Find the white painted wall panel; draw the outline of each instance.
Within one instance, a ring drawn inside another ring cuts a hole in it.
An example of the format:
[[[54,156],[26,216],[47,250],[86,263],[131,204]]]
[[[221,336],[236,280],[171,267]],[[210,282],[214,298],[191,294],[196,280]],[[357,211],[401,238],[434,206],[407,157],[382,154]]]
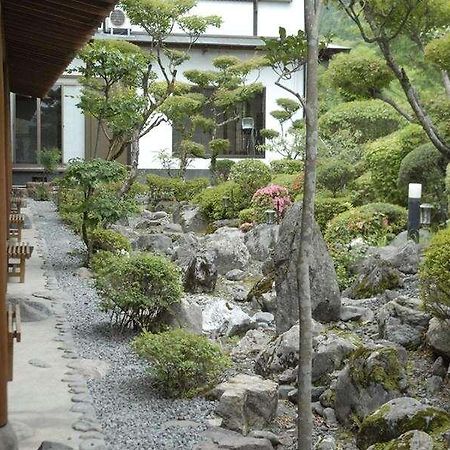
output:
[[[73,158],[84,158],[85,154],[85,118],[81,111],[76,105],[79,101],[80,87],[76,85],[63,85],[63,100],[63,162],[66,163]]]

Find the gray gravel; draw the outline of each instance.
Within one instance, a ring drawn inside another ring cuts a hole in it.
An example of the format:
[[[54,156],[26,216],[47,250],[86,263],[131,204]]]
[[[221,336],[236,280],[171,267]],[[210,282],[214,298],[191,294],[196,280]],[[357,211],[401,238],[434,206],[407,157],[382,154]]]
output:
[[[81,240],[61,223],[57,216],[54,205],[48,202],[34,202],[30,200],[29,205],[33,215],[34,222],[42,238],[46,241],[49,251],[49,258],[61,289],[72,295],[74,301],[67,306],[67,319],[71,326],[74,340],[80,357],[91,359],[101,359],[111,364],[111,370],[103,379],[89,381],[89,386],[98,418],[106,436],[106,441],[110,450],[191,449],[200,441],[200,433],[207,427],[207,419],[212,417],[213,403],[201,399],[185,400],[172,400],[163,398],[152,384],[143,361],[139,360],[130,348],[131,332],[126,336],[120,335],[110,326],[108,315],[100,312],[97,306],[99,299],[91,280],[83,279],[75,275],[75,271],[82,266],[82,256],[83,246]]]

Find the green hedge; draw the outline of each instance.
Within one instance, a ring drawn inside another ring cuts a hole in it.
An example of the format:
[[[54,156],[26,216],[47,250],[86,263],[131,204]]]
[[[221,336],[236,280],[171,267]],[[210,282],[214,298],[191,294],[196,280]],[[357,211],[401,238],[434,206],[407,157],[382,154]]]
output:
[[[273,173],[277,175],[280,174],[298,174],[303,171],[304,167],[304,162],[300,160],[283,159],[279,160],[275,160],[270,162],[270,166]]]
[[[231,167],[230,175],[230,179],[239,185],[245,195],[247,195],[249,200],[258,188],[268,185],[271,179],[271,175],[269,167],[263,162],[259,160],[248,159],[240,161]]]
[[[131,246],[129,241],[126,237],[115,231],[108,229],[103,229],[99,228],[91,231],[90,236],[89,236],[93,250],[97,251],[101,250],[116,253],[122,251],[131,252]]]
[[[315,218],[323,234],[325,232],[327,224],[336,216],[341,213],[350,209],[352,205],[348,197],[331,197],[325,196],[318,194],[315,200]]]

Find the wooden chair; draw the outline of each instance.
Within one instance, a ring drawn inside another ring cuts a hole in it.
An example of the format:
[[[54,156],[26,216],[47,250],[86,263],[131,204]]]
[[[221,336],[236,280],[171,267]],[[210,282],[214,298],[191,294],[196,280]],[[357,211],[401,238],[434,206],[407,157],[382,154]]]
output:
[[[23,214],[11,213],[9,219],[9,237],[17,239],[20,242],[22,238],[22,231],[24,224],[25,219]]]
[[[10,199],[10,208],[12,213],[20,214],[21,210],[22,207],[26,207],[26,201],[24,198],[20,197],[12,196]]]
[[[12,244],[14,243],[8,243],[7,247],[8,269],[8,278],[14,278],[18,276],[20,283],[24,283],[25,279],[25,261],[31,257],[34,247],[28,244],[24,243]]]

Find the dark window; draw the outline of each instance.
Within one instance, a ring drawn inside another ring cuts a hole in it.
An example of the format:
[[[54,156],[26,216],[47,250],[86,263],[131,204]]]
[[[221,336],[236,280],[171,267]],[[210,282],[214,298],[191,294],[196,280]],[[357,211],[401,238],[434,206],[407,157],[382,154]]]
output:
[[[215,138],[222,139],[228,139],[230,143],[229,149],[226,153],[218,155],[221,157],[240,158],[265,158],[265,153],[258,147],[265,142],[260,135],[260,131],[265,127],[265,89],[245,104],[241,105],[241,117],[249,117],[253,119],[254,125],[254,129],[250,131],[244,131],[242,128],[242,119],[233,120],[218,128]],[[207,145],[211,138],[211,136],[197,129],[193,137],[194,141],[205,145],[208,154]],[[181,137],[179,131],[172,127],[172,153],[176,156]],[[202,113],[207,117],[212,117],[212,112],[206,108]],[[203,92],[206,96],[212,92],[205,90]],[[223,117],[219,120],[226,122],[227,117]]]
[[[61,101],[61,87],[58,86],[53,88],[48,94],[46,98],[40,99],[16,95],[15,100],[15,116],[14,155],[13,162],[17,164],[37,164],[37,152],[42,149],[56,147],[62,149],[62,124]]]

